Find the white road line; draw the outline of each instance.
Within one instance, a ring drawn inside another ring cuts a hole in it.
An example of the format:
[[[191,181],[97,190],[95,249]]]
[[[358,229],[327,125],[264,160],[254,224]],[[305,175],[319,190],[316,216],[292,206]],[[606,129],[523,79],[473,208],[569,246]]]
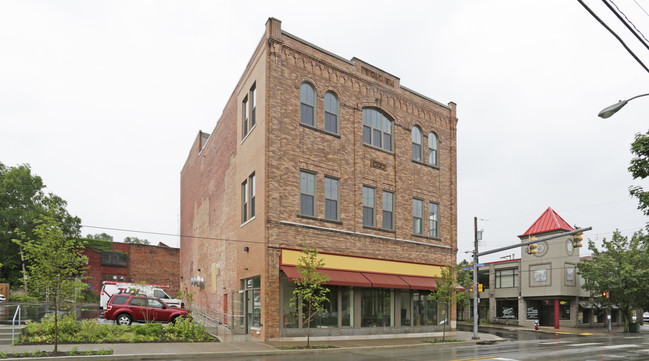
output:
[[[602,345],[602,343],[582,343],[578,344],[570,344],[565,346],[576,347],[582,347],[598,345]]]
[[[572,341],[567,341],[563,340],[565,341],[556,341],[546,342],[538,343],[541,345],[553,345],[557,344],[572,343]]]
[[[630,344],[627,345],[615,345],[603,346],[600,348],[607,349],[614,349],[631,348],[637,348],[641,346]]]

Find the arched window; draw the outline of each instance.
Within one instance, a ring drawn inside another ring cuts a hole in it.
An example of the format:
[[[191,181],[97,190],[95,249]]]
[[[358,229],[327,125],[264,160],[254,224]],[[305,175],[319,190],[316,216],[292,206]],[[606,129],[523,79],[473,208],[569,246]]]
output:
[[[438,140],[437,136],[434,132],[430,132],[428,136],[428,163],[431,165],[437,166],[438,164]]]
[[[422,161],[422,133],[419,127],[415,126],[411,130],[412,148],[412,160],[418,161]]]
[[[329,132],[338,134],[338,100],[334,93],[329,91],[325,93],[324,100],[324,129]]]
[[[379,110],[372,108],[365,108],[363,111],[363,142],[365,143],[388,151],[392,151],[392,131],[393,123],[391,119],[390,119]]]
[[[311,126],[315,126],[314,120],[315,98],[315,91],[312,85],[309,84],[309,83],[303,82],[300,88],[300,100],[301,104],[300,111],[301,116],[300,121],[302,123]]]

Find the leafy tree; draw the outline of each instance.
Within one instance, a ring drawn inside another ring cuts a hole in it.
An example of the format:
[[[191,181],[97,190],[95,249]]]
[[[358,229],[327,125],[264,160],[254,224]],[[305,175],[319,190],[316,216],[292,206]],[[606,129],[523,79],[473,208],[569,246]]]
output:
[[[86,285],[81,280],[87,258],[81,255],[81,250],[84,245],[75,237],[66,237],[62,223],[57,220],[56,211],[50,211],[46,214],[41,216],[34,229],[33,236],[22,232],[20,240],[15,240],[24,250],[25,257],[28,262],[29,281],[33,285],[32,292],[37,292],[42,296],[47,296],[53,304],[54,312],[54,338],[55,342],[54,353],[58,352],[58,338],[59,333],[58,326],[59,310],[64,300],[77,299]]]
[[[113,236],[110,235],[105,233],[100,233],[102,234],[93,234],[95,235],[88,234],[85,238],[97,240],[101,240],[113,242]]]
[[[297,268],[300,276],[296,283],[296,288],[293,293],[293,298],[290,303],[292,307],[301,302],[303,311],[302,316],[302,321],[307,327],[307,348],[310,347],[311,322],[318,313],[325,310],[324,305],[329,301],[327,296],[329,289],[323,285],[331,278],[328,275],[318,272],[318,268],[322,268],[325,265],[323,260],[318,257],[318,250],[315,248],[311,250],[304,249],[298,261]]]
[[[59,197],[51,193],[47,194],[44,191],[45,186],[41,177],[31,173],[30,165],[21,165],[14,167],[9,167],[0,162],[0,261],[4,266],[0,271],[0,282],[7,282],[14,286],[18,285],[26,270],[26,266],[22,259],[22,252],[19,244],[13,243],[12,239],[17,238],[20,233],[33,238],[36,221],[41,215],[51,212],[61,225],[62,232],[67,236],[75,235],[80,228],[80,219],[69,214],[66,209],[67,203]],[[24,281],[25,287],[28,283]]]
[[[631,145],[631,151],[634,156],[628,169],[631,173],[634,179],[644,179],[649,177],[649,130],[646,134],[636,133],[634,142]],[[638,186],[631,186],[630,191],[631,195],[637,198],[639,202],[638,209],[640,209],[644,214],[649,216],[649,192]]]
[[[151,243],[146,239],[142,239],[135,237],[126,237],[125,236],[124,243],[137,244],[149,245]]]
[[[469,295],[465,292],[459,292],[456,287],[458,284],[456,280],[456,274],[458,274],[458,267],[452,266],[443,266],[441,269],[441,275],[436,277],[435,276],[436,285],[436,289],[432,290],[429,296],[432,300],[443,305],[445,309],[444,313],[446,317],[443,327],[443,334],[442,341],[445,341],[445,336],[446,326],[450,319],[449,315],[453,304],[457,303],[457,308],[463,308],[467,306],[469,302]]]
[[[618,306],[624,317],[624,331],[628,332],[628,325],[633,309],[642,308],[649,293],[649,259],[646,255],[647,244],[649,239],[641,230],[628,239],[616,231],[611,240],[604,239],[602,243],[602,250],[600,251],[593,242],[589,239],[589,249],[593,252],[592,259],[582,261],[577,264],[579,274],[587,281],[583,287],[599,297],[603,303]],[[608,292],[609,298],[601,298],[602,292]]]

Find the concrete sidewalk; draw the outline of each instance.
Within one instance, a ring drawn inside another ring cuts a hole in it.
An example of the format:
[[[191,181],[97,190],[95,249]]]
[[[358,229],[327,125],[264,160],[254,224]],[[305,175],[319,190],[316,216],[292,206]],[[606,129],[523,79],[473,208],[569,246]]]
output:
[[[629,333],[624,333],[623,327],[613,327],[610,333],[609,333],[607,328],[602,327],[594,328],[578,328],[562,327],[558,330],[551,326],[548,327],[544,326],[539,327],[539,330],[534,330],[534,327],[529,327],[513,325],[491,324],[484,324],[479,326],[481,328],[502,329],[512,331],[526,331],[559,334],[590,336],[596,335],[600,336],[607,335],[629,335]],[[640,326],[640,334],[645,333],[644,326]],[[473,326],[468,324],[463,324],[463,326]],[[639,333],[635,333],[636,336]]]
[[[423,334],[391,335],[384,337],[369,336],[340,339],[332,339],[312,338],[311,345],[331,345],[336,348],[308,350],[296,350],[282,349],[283,346],[303,346],[307,342],[300,340],[263,342],[254,340],[201,343],[147,343],[127,344],[123,343],[109,344],[87,344],[59,345],[59,351],[68,351],[75,348],[79,351],[98,350],[112,350],[114,355],[96,356],[89,356],[59,357],[55,360],[78,360],[86,358],[96,360],[136,360],[149,359],[153,357],[161,359],[179,359],[187,360],[198,357],[229,358],[240,356],[274,356],[299,353],[310,354],[343,352],[355,349],[387,349],[421,347],[443,347],[454,346],[469,343],[490,343],[502,340],[499,336],[488,334],[479,334],[480,340],[473,340],[471,332],[458,331],[454,332],[446,332],[446,338],[461,340],[454,342],[432,344],[423,341],[442,337],[441,332]],[[1,345],[0,353],[16,353],[33,352],[38,350],[47,351],[53,351],[53,345],[37,345],[21,346]],[[46,360],[49,358],[17,358],[1,360]]]

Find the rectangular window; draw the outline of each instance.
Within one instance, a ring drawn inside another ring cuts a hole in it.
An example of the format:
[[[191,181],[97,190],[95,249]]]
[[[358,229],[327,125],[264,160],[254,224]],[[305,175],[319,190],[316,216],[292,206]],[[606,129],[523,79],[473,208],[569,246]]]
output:
[[[314,202],[315,190],[315,174],[307,172],[301,171],[300,174],[300,214],[310,216],[315,216],[315,206]]]
[[[332,220],[338,220],[338,209],[339,187],[339,180],[334,178],[325,177],[324,181],[325,193],[325,218]]]
[[[361,288],[361,327],[394,327],[394,319],[393,294],[390,289],[378,288]]]
[[[422,234],[422,228],[423,208],[423,200],[419,199],[413,198],[413,233],[416,234]]]
[[[401,326],[411,326],[411,296],[409,290],[402,290],[400,294],[401,302],[400,310],[401,322]]]
[[[429,297],[430,291],[417,291],[413,293],[413,326],[418,326],[437,325],[437,304]]]
[[[349,287],[345,287],[341,289],[341,306],[342,310],[341,315],[341,323],[342,327],[354,327],[354,291]]]
[[[250,110],[251,108],[250,115],[250,128],[254,127],[256,123],[256,84],[253,84],[253,85],[250,91]]]
[[[439,206],[438,204],[433,202],[429,202],[429,237],[439,238],[438,225],[438,216]]]
[[[128,267],[127,254],[119,251],[105,251],[101,253],[101,266],[124,267]]]
[[[363,186],[363,225],[366,226],[374,227],[375,223],[375,189],[367,186]]]
[[[383,210],[382,217],[382,228],[391,230],[394,229],[393,221],[394,203],[394,193],[387,191],[383,191],[382,206]]]
[[[314,111],[313,106],[307,104],[301,103],[301,123],[306,124],[312,126],[314,126]]]
[[[248,133],[248,96],[246,96],[243,101],[242,104],[242,137],[246,138],[245,137]]]
[[[249,213],[251,218],[255,217],[255,200],[256,190],[255,179],[255,175],[254,173],[249,177],[250,199],[250,211]]]
[[[495,275],[496,288],[509,288],[518,287],[518,269],[517,268],[513,269],[501,270],[496,270]]]
[[[247,180],[242,183],[242,223],[245,223],[248,219],[248,199],[249,195],[248,190],[248,182]]]

